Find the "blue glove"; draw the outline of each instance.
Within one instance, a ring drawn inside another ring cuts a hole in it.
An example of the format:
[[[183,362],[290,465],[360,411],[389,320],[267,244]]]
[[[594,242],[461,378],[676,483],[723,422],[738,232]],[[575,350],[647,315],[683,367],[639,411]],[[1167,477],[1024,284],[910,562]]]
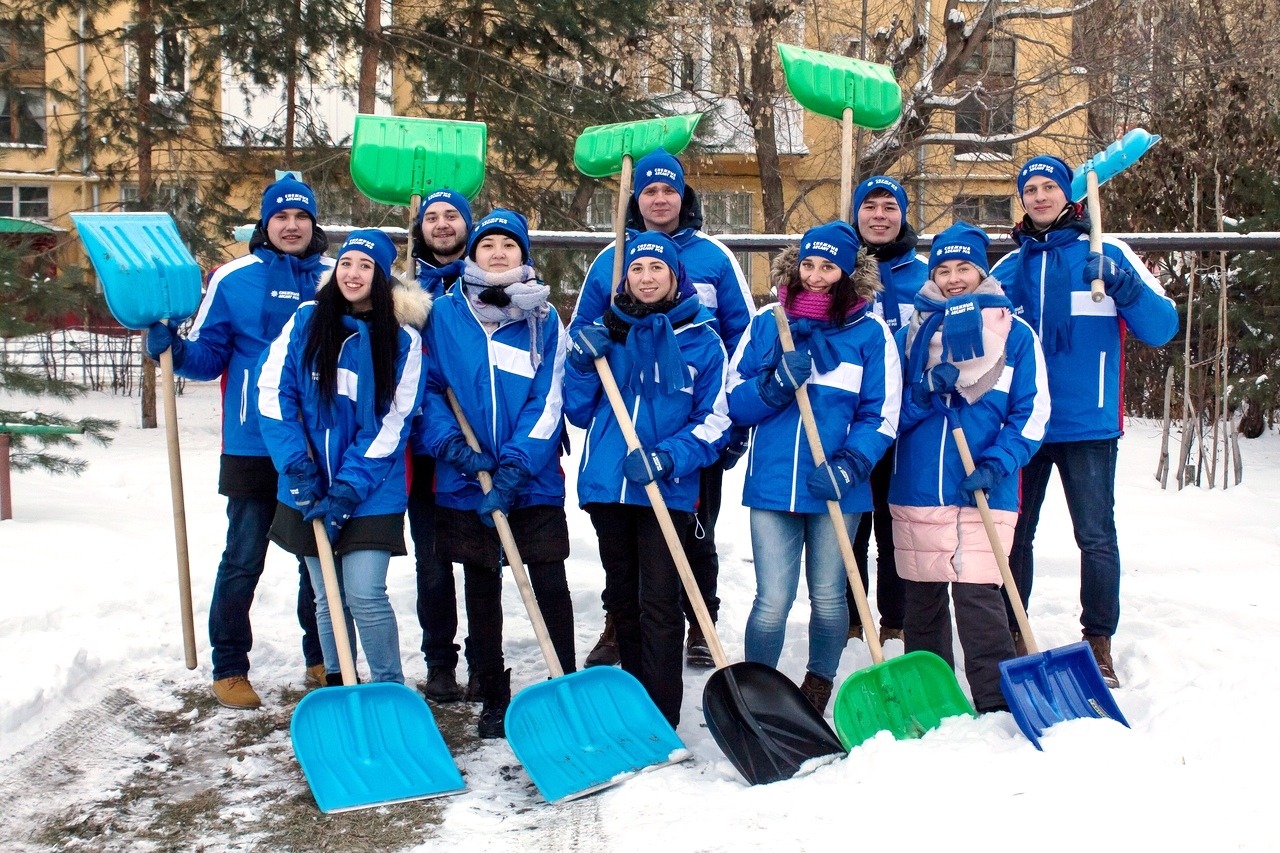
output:
[[[286,469],[283,475],[288,493],[296,508],[303,511],[322,498],[325,490],[318,469],[314,463],[309,461],[293,465]]]
[[[158,321],[151,324],[147,329],[146,342],[147,355],[154,361],[159,361],[160,354],[168,349],[172,349],[172,360],[174,369],[179,369],[185,360],[185,351],[186,343],[184,339],[177,335],[179,325],[171,321],[164,323]]]
[[[922,407],[929,407],[931,395],[949,393],[955,389],[955,385],[959,377],[959,370],[955,365],[949,362],[941,362],[933,367],[925,370],[919,381],[912,386],[912,395],[916,404]]]
[[[492,488],[482,499],[477,511],[484,523],[490,527],[495,526],[491,515],[495,511],[500,511],[504,516],[509,514],[510,508],[518,494],[530,475],[521,468],[513,464],[502,464],[493,477]]]
[[[1119,308],[1133,305],[1141,297],[1143,288],[1146,286],[1132,270],[1116,263],[1114,259],[1095,253],[1089,253],[1083,273],[1084,281],[1091,285],[1095,279],[1102,278],[1107,295],[1111,296]]]
[[[806,483],[811,494],[821,499],[829,501],[839,501],[855,486],[868,479],[874,464],[856,451],[840,450],[824,463],[814,468],[807,478]]]
[[[304,519],[309,522],[318,518],[322,519],[331,544],[336,544],[343,528],[354,512],[359,503],[359,499],[351,485],[339,481],[333,484],[327,495],[314,503],[304,515]]]
[[[750,427],[740,426],[734,426],[730,431],[728,443],[719,457],[719,464],[723,470],[731,470],[746,452],[749,446],[750,432]]]
[[[783,354],[777,366],[773,371],[761,375],[758,384],[760,394],[765,403],[775,409],[786,408],[794,399],[797,391],[810,377],[812,370],[812,358],[807,350],[794,350]]]
[[[583,372],[594,371],[594,359],[606,357],[613,343],[608,331],[603,326],[589,325],[580,328],[571,334],[567,356],[574,367]]]
[[[981,489],[988,493],[1005,478],[1006,473],[998,463],[990,460],[986,460],[978,463],[973,472],[965,477],[960,484],[961,491],[971,494]]]
[[[475,451],[470,448],[461,434],[452,437],[442,445],[438,453],[438,458],[456,468],[469,476],[474,477],[481,471],[493,471],[498,467],[496,462],[490,454],[482,451]]]
[[[642,485],[669,477],[672,471],[672,457],[667,451],[659,449],[647,450],[637,448],[628,453],[623,462],[623,474],[628,481]]]

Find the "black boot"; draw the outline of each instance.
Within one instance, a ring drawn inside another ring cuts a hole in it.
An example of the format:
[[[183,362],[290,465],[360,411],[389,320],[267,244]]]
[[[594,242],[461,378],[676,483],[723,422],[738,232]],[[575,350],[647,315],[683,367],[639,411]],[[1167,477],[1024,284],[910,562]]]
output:
[[[479,677],[483,704],[477,727],[478,736],[483,739],[505,738],[505,714],[510,701],[510,668],[498,673]]]
[[[708,642],[699,624],[695,622],[689,625],[686,646],[686,663],[689,667],[697,669],[708,669],[715,667],[715,660],[711,653]]]
[[[456,679],[455,669],[447,666],[429,666],[427,679],[423,691],[427,699],[437,702],[446,703],[460,701],[463,697],[463,691]]]
[[[586,667],[601,666],[614,666],[620,662],[615,625],[611,617],[606,613],[604,629],[594,648],[588,654],[585,661]]]

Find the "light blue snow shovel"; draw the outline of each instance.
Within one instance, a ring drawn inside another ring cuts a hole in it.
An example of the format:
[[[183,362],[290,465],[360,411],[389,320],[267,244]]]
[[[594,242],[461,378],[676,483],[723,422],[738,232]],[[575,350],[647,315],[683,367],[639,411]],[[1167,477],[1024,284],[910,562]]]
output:
[[[201,300],[201,270],[181,240],[172,217],[166,213],[72,213],[72,218],[102,287],[109,309],[120,325],[133,330],[146,330],[153,322],[183,321],[195,311]],[[176,396],[171,350],[165,350],[160,356],[167,439],[185,662],[189,670],[197,666],[180,453],[177,425]]]
[[[551,803],[575,799],[621,783],[642,771],[685,760],[691,755],[635,676],[613,667],[595,667],[566,675],[553,646],[524,565],[505,515],[495,510],[492,518],[552,678],[525,688],[511,699],[504,721],[506,740],[541,794]],[[446,394],[468,446],[478,451],[481,446],[450,389]],[[492,487],[489,472],[480,472],[479,481],[486,494]]]

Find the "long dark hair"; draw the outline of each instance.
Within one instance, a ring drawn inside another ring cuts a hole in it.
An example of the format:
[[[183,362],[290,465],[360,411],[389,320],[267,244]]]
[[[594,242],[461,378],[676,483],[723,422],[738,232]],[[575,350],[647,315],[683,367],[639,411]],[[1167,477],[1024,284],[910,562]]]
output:
[[[345,297],[336,281],[336,266],[316,293],[316,307],[310,323],[303,359],[316,374],[321,401],[326,406],[333,405],[336,393],[337,361],[342,344],[351,333],[343,324],[342,318],[352,313],[352,305]],[[398,352],[399,323],[396,319],[390,281],[379,266],[374,265],[371,292],[372,303],[370,310],[357,316],[369,325],[373,364],[376,411],[381,414],[389,409],[395,385],[395,365]]]
[[[844,272],[829,291],[830,299],[827,320],[834,324],[842,324],[851,307],[858,301],[856,287],[850,275]],[[791,309],[795,300],[803,289],[800,277],[800,258],[797,258],[795,267],[791,274],[784,303],[784,310]]]

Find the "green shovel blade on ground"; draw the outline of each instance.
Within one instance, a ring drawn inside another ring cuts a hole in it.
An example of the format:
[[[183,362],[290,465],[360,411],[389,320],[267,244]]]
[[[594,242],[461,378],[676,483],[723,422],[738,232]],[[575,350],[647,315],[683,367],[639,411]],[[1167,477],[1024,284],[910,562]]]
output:
[[[451,189],[471,199],[479,192],[484,180],[487,145],[487,126],[481,122],[455,121],[421,118],[359,114],[355,119],[350,160],[350,171],[354,184],[361,193],[380,204],[409,205],[414,197],[422,197],[437,189]]]
[[[918,738],[940,725],[943,719],[953,716],[976,716],[973,708],[963,693],[952,670],[942,658],[930,652],[916,650],[851,674],[842,684],[836,696],[833,712],[833,720],[838,737],[845,748],[850,750],[882,731],[887,731],[899,740]]]
[[[888,127],[898,119],[902,110],[901,91],[890,66],[786,44],[777,44],[788,89],[799,103],[807,109],[824,116],[841,119],[846,108],[853,110],[852,122],[855,126],[876,130]]]

